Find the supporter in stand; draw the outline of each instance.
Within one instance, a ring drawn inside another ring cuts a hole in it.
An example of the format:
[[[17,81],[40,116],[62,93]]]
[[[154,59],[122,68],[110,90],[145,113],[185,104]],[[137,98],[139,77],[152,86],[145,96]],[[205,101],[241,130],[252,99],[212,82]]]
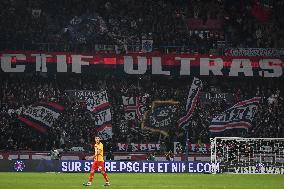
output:
[[[126,51],[140,51],[142,39],[152,39],[154,50],[160,50],[168,53],[175,52],[207,53],[213,52],[222,46],[229,47],[233,44],[233,47],[283,47],[283,16],[282,11],[284,5],[282,1],[266,1],[252,0],[239,2],[228,0],[197,0],[179,1],[161,0],[157,1],[143,0],[136,2],[122,0],[96,1],[87,0],[81,3],[76,0],[64,1],[54,4],[52,0],[25,1],[17,0],[3,0],[0,6],[1,11],[0,18],[0,38],[1,44],[0,49],[64,51],[84,51],[92,52],[100,46],[113,45]],[[218,20],[218,22],[223,23],[221,28],[212,28],[212,20]],[[202,24],[198,26],[192,24],[189,19],[201,20]],[[115,49],[104,48],[101,50],[115,52]]]
[[[165,81],[160,81],[154,77],[141,77],[139,87],[135,83],[135,79],[130,76],[112,76],[113,80],[108,80],[109,76],[103,75],[99,75],[90,78],[81,76],[50,79],[37,76],[32,77],[28,76],[22,77],[7,75],[0,80],[1,87],[0,94],[1,101],[0,132],[1,134],[0,145],[2,149],[13,150],[47,150],[54,146],[61,146],[61,148],[69,149],[74,146],[83,146],[88,151],[87,143],[90,139],[90,133],[96,133],[92,120],[87,112],[77,105],[67,97],[64,90],[71,89],[84,89],[97,90],[99,85],[93,85],[99,80],[105,82],[113,110],[113,115],[112,122],[114,135],[112,141],[109,141],[111,145],[105,146],[108,148],[117,142],[126,143],[148,143],[147,142],[159,143],[160,137],[147,131],[141,130],[139,121],[131,123],[131,127],[122,124],[121,120],[124,119],[124,110],[116,107],[122,106],[121,95],[138,95],[137,91],[149,94],[149,103],[157,99],[166,99],[174,95],[179,102],[186,102],[188,83],[181,79],[169,79]],[[227,136],[270,137],[283,137],[283,88],[281,82],[266,80],[247,80],[241,83],[237,79],[230,78],[223,80],[215,78],[214,80],[203,78],[204,86],[201,92],[209,92],[212,90],[216,92],[225,92],[234,94],[238,102],[255,96],[263,97],[252,127],[248,132],[242,132],[228,131]],[[17,119],[17,115],[21,114],[24,108],[28,106],[44,100],[48,101],[53,100],[59,102],[65,106],[65,110],[50,130],[48,135],[42,135],[23,124]],[[231,106],[226,101],[224,102],[216,102],[208,104],[199,103],[193,116],[193,120],[190,127],[189,137],[191,143],[209,143],[209,132],[208,127],[214,115]],[[172,144],[175,140],[184,143],[185,137],[181,129],[178,134],[163,141],[161,145],[161,152],[172,148]],[[175,87],[175,90],[170,90],[171,85]],[[127,89],[123,86],[129,86]]]
[[[171,151],[169,151],[169,152],[165,154],[166,160],[169,161],[174,161],[174,153]]]
[[[53,0],[2,0],[0,6],[0,50],[72,51],[90,52],[99,51],[101,47],[104,52],[115,52],[114,48],[107,46],[112,45],[117,47],[118,52],[122,47],[124,53],[131,51],[141,51],[141,43],[143,39],[153,40],[153,48],[154,52],[175,53],[219,53],[227,47],[241,47],[280,48],[284,46],[283,25],[283,1],[267,1],[197,0],[180,1],[162,0],[157,1],[145,0],[138,1],[118,0],[89,0],[81,1],[75,0],[59,1],[54,4]],[[139,120],[129,121],[124,120],[124,112],[121,96],[139,96],[144,93],[149,95],[147,107],[155,100],[167,100],[174,97],[179,102],[186,103],[189,79],[166,77],[162,79],[147,75],[139,78],[130,76],[118,76],[114,74],[105,74],[93,73],[93,75],[67,76],[57,75],[53,78],[48,76],[1,74],[0,87],[0,135],[0,149],[7,150],[48,150],[55,146],[65,149],[70,149],[73,145],[88,146],[92,134],[96,133],[93,123],[83,104],[77,103],[71,100],[66,93],[67,89],[107,90],[112,106],[112,113],[113,137],[110,143],[114,144],[118,142],[135,143],[160,142],[160,137],[150,132],[141,129]],[[281,80],[239,79],[202,78],[204,85],[202,92],[217,93],[233,93],[236,102],[256,96],[263,97],[252,127],[248,132],[238,131],[226,131],[225,136],[270,137],[284,137],[283,125],[284,121],[283,85]],[[18,121],[17,116],[22,114],[25,108],[41,101],[53,101],[58,102],[65,106],[65,110],[49,131],[48,135],[41,135]],[[213,116],[229,107],[233,104],[225,100],[204,104],[200,103],[193,115],[189,135],[191,143],[208,143],[210,135],[208,128]],[[161,146],[161,152],[169,150],[173,142],[178,141],[184,144],[185,136],[183,130],[171,131],[172,137],[166,138]],[[212,19],[221,23],[220,28],[196,29],[210,26]],[[191,18],[195,22],[189,22]],[[178,116],[182,113],[180,109]]]
[[[147,160],[150,161],[155,161],[156,157],[155,158],[155,154],[156,153],[152,152],[148,154]]]
[[[60,158],[60,154],[58,150],[59,149],[52,148],[52,150],[50,152],[51,160],[59,160]]]

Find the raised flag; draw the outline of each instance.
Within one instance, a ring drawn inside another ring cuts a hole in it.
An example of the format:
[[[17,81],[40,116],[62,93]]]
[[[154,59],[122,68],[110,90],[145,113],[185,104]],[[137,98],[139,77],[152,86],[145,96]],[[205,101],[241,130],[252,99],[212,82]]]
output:
[[[212,133],[219,133],[229,129],[247,129],[251,127],[252,126],[252,122],[257,111],[259,103],[261,99],[260,97],[255,97],[248,100],[242,101],[236,104],[232,107],[226,110],[213,118],[209,127],[209,131]]]
[[[136,119],[141,120],[146,110],[146,101],[147,97],[146,96],[132,97],[122,96],[122,99],[124,108],[125,116],[125,120],[134,120]]]
[[[112,137],[112,125],[111,123],[112,119],[110,107],[110,102],[109,102],[107,93],[105,90],[100,92],[96,91],[86,90],[70,90],[66,92],[76,100],[79,101],[84,102],[86,105],[86,109],[93,113],[90,113],[91,117],[94,121],[94,125],[100,137],[106,140]]]
[[[42,133],[47,133],[49,128],[51,128],[56,120],[57,120],[64,109],[64,106],[61,105],[55,102],[40,102],[39,104],[35,105],[28,106],[27,108],[24,108],[22,114],[18,116],[18,119],[25,124],[30,127],[33,128]]]
[[[188,94],[186,107],[186,111],[185,115],[178,120],[178,126],[181,127],[182,127],[188,124],[191,117],[196,107],[200,93],[202,86],[202,82],[200,79],[196,78],[195,77],[192,83],[191,87]]]
[[[168,131],[173,128],[176,122],[177,106],[179,102],[170,100],[168,101],[154,101],[152,104],[152,109],[146,112],[145,113],[143,121],[141,125],[143,130],[144,129],[149,130],[152,132],[157,132],[162,134],[166,136],[168,136]]]

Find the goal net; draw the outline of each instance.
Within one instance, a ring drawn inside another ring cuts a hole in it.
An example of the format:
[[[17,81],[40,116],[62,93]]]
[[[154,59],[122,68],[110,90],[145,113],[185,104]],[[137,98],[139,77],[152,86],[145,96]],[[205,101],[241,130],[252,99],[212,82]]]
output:
[[[211,139],[211,163],[216,165],[219,164],[219,169],[212,170],[213,173],[226,173],[249,174],[261,173],[264,174],[284,174],[284,138],[249,138],[227,137],[217,137]]]

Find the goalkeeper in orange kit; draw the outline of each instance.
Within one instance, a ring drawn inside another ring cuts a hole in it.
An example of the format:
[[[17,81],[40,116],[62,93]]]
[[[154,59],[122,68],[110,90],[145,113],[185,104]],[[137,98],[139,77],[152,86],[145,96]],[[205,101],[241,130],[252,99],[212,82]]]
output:
[[[103,176],[105,180],[105,186],[110,186],[109,178],[108,177],[105,171],[104,162],[103,149],[103,145],[100,141],[100,137],[97,137],[96,135],[95,140],[95,146],[94,144],[95,153],[93,157],[94,161],[92,165],[90,173],[88,182],[83,184],[86,186],[91,186],[94,176],[95,170],[101,171],[100,172]]]

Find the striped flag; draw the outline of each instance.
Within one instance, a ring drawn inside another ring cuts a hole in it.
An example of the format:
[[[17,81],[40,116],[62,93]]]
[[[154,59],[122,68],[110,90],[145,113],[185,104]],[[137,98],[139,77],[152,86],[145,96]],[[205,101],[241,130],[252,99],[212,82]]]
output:
[[[103,90],[103,91],[81,90],[69,90],[65,92],[76,101],[84,102],[86,105],[86,109],[90,111],[91,118],[94,120],[94,125],[100,137],[106,140],[112,137],[112,126],[111,122],[112,120],[110,107],[111,107],[108,97],[107,91]]]
[[[136,119],[141,120],[146,110],[146,101],[147,97],[146,96],[132,97],[122,96],[122,100],[124,108],[125,116],[125,120],[134,120]]]
[[[101,126],[96,129],[98,133],[98,134],[103,140],[107,140],[111,138],[112,138],[113,133],[112,132],[112,125],[110,124],[105,124]]]
[[[186,107],[186,114],[178,120],[178,125],[179,127],[183,127],[188,124],[191,117],[192,116],[197,104],[197,103],[200,93],[202,86],[202,82],[200,79],[196,78],[194,78],[190,89],[188,95]]]
[[[209,131],[212,133],[219,133],[229,129],[247,129],[251,127],[253,119],[257,111],[259,103],[261,99],[260,97],[255,97],[248,100],[242,101],[236,104],[232,107],[226,110],[213,118],[210,126],[209,127]]]
[[[22,114],[18,116],[18,119],[25,124],[30,127],[33,128],[42,133],[47,133],[49,128],[51,128],[55,121],[57,120],[64,108],[63,106],[55,102],[42,102],[37,105],[33,106],[30,106],[24,109]]]

